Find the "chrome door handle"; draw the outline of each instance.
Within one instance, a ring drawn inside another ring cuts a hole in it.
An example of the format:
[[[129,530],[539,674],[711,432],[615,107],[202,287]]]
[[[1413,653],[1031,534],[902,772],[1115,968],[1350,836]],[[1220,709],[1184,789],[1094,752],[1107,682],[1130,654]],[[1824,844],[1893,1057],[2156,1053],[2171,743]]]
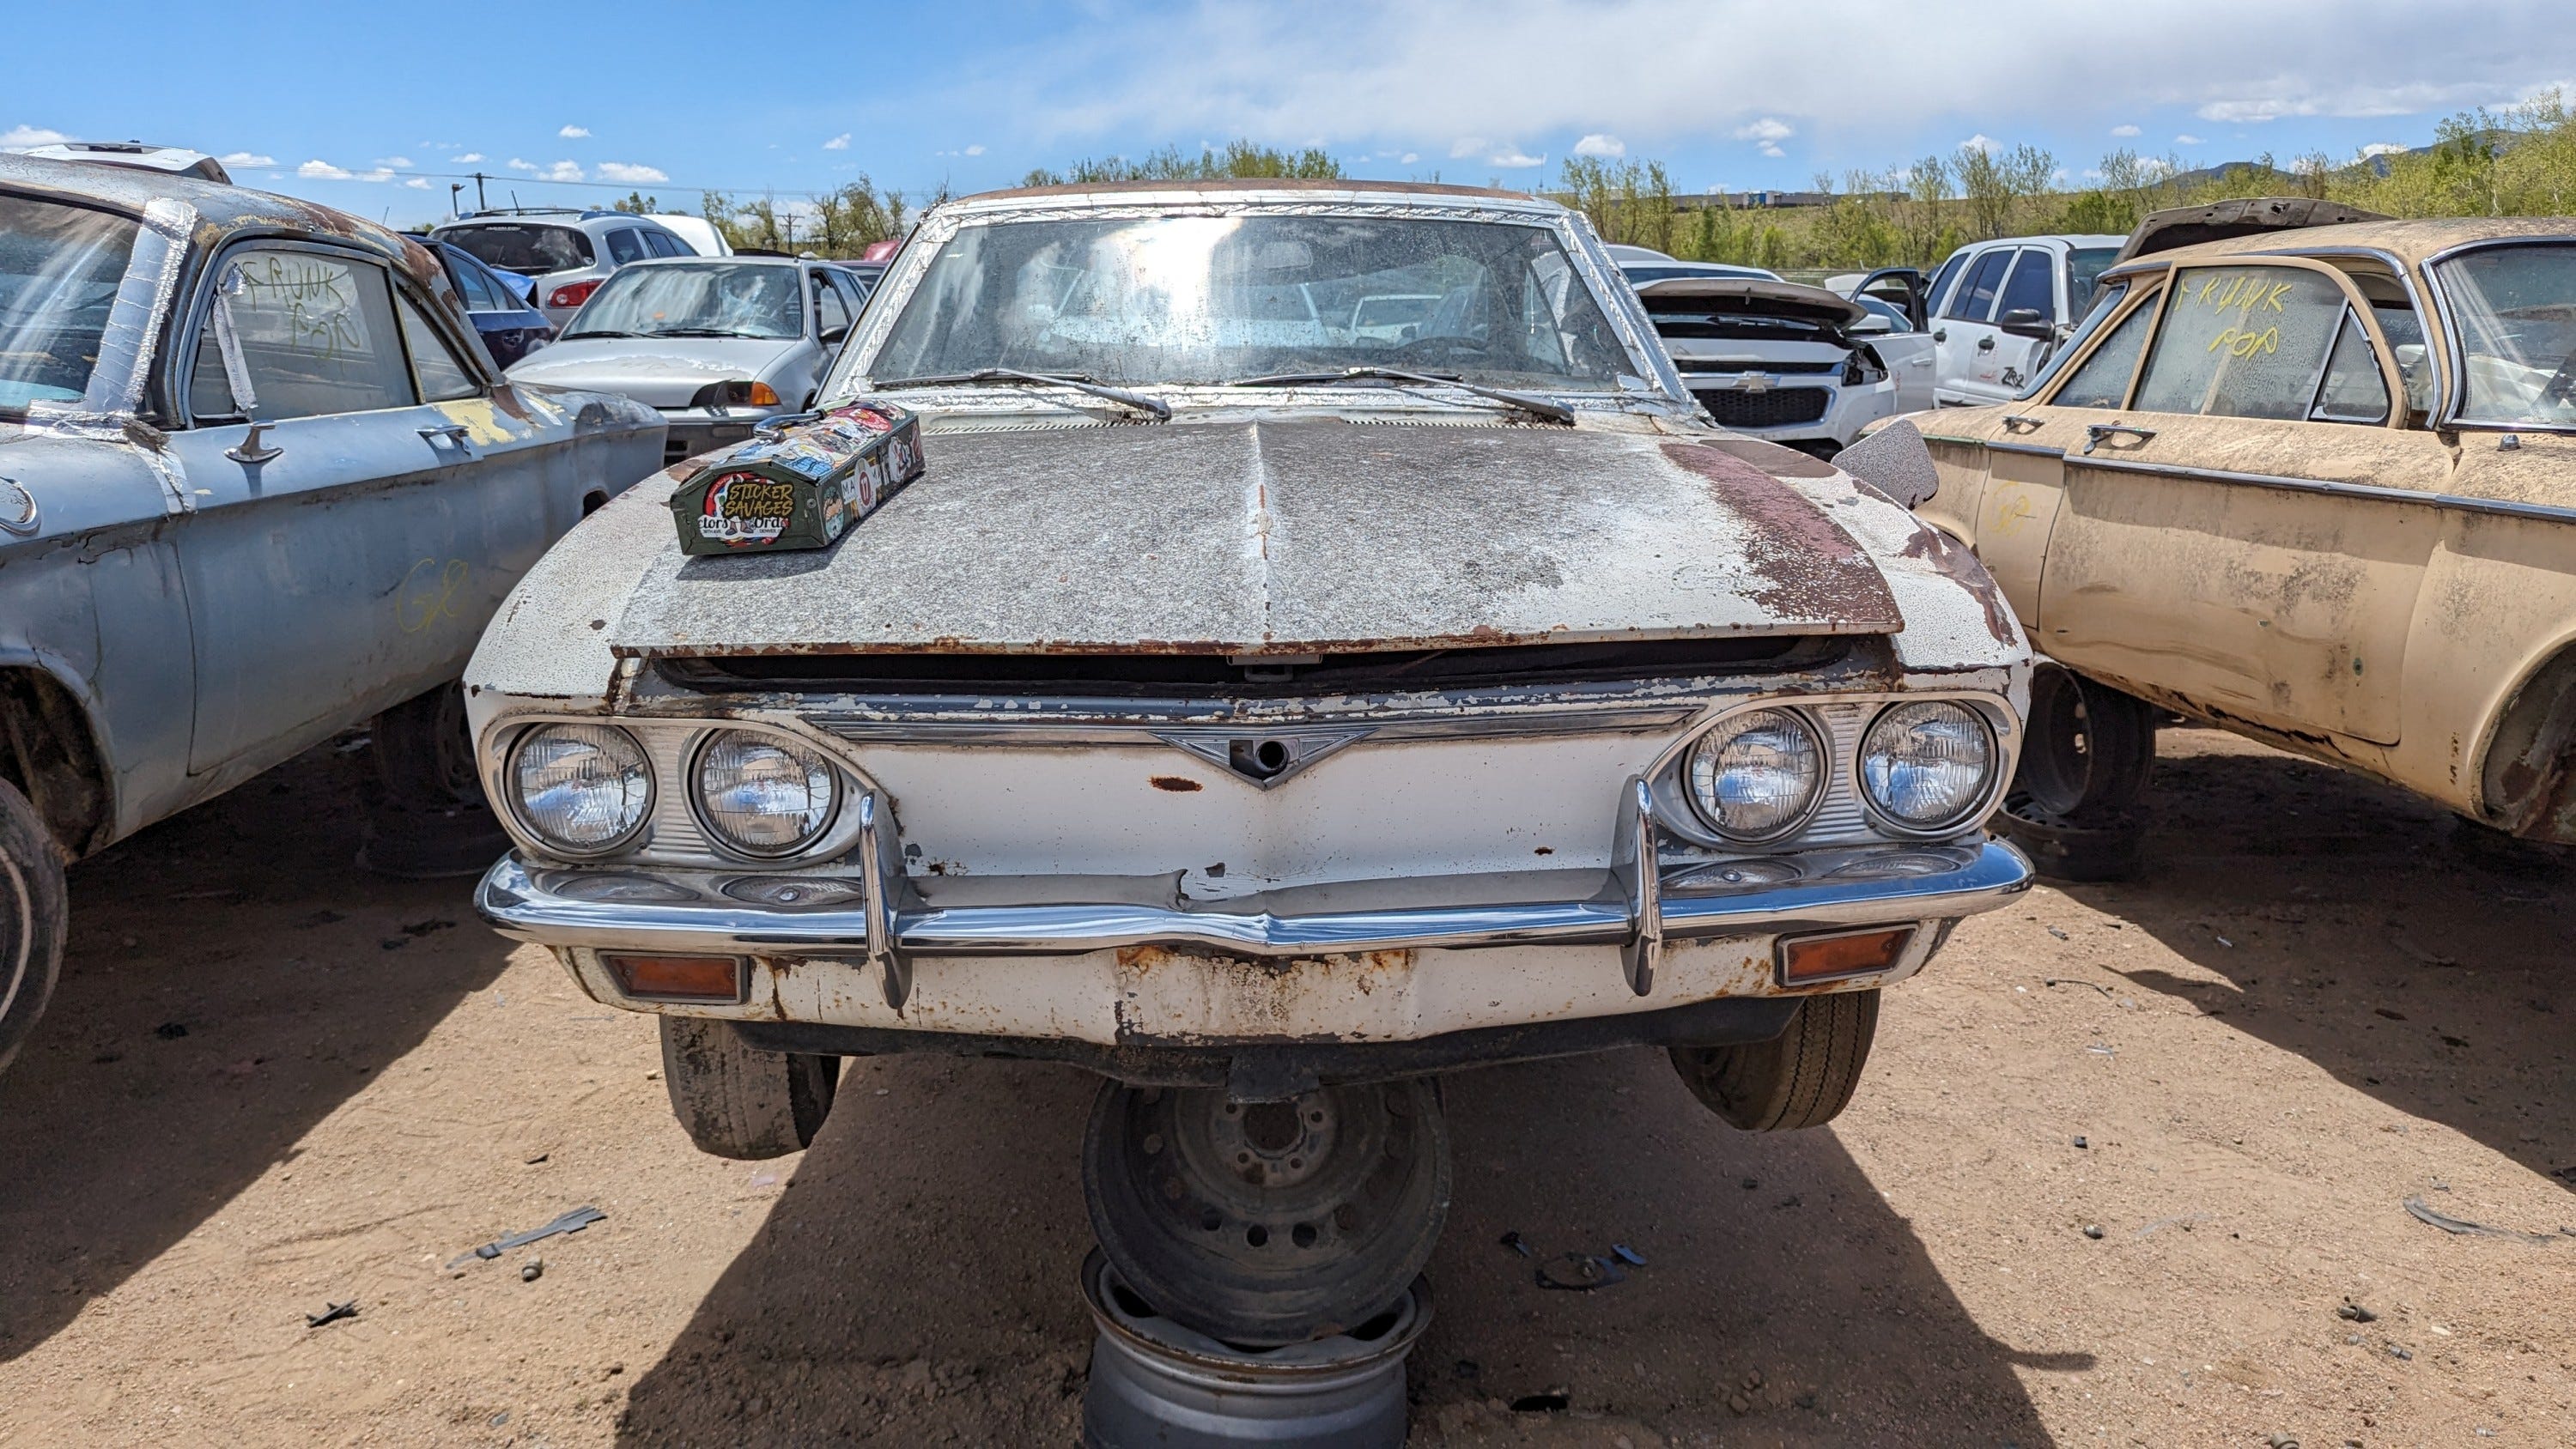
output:
[[[2009,414],[2000,418],[2003,425],[2009,432],[2018,432],[2026,427],[2034,431],[2045,426],[2046,419],[2027,415]]]
[[[240,443],[224,451],[224,456],[246,466],[256,466],[272,460],[282,455],[282,448],[264,445],[264,435],[271,425],[265,422],[252,422]]]
[[[465,448],[470,440],[470,430],[464,425],[450,424],[445,426],[425,427],[416,431],[435,448],[439,439],[444,438],[460,449]]]
[[[2115,423],[2105,424],[2087,424],[2087,441],[2082,450],[2087,455],[2093,453],[2097,445],[2116,435],[2130,435],[2142,443],[2152,440],[2157,434],[2154,430],[2136,426]]]

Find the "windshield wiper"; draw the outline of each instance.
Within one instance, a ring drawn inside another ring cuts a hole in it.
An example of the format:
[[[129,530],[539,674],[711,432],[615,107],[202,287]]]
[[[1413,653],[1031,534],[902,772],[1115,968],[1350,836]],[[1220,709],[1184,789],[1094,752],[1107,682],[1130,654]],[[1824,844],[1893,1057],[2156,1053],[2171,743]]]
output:
[[[645,335],[653,337],[706,338],[729,337],[760,338],[762,334],[731,328],[703,327],[678,327],[657,329]],[[786,340],[782,337],[769,340]]]
[[[1067,387],[1151,414],[1164,422],[1172,416],[1170,406],[1150,396],[1097,382],[1083,374],[1047,374],[996,367],[988,367],[955,374],[930,375],[873,382],[873,387],[879,390],[930,386],[980,384],[1000,382],[1032,383]]]
[[[1273,374],[1230,380],[1222,385],[1246,387],[1333,385],[1362,380],[1388,380],[1454,387],[1568,426],[1577,422],[1574,410],[1540,396],[1472,383],[1452,374],[1420,372],[1381,366],[1356,366],[1333,371]]]
[[[561,339],[566,341],[590,338],[632,338],[640,335],[630,332],[600,329],[586,329],[580,331],[564,333]]]

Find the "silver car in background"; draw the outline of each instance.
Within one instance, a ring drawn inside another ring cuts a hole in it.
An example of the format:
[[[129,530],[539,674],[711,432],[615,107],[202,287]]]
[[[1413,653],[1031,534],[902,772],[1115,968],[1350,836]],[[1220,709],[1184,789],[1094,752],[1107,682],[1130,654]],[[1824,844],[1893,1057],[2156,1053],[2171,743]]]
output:
[[[67,932],[64,866],[372,718],[369,864],[412,875],[488,860],[491,824],[471,767],[456,680],[487,619],[554,539],[656,465],[660,419],[623,399],[516,386],[499,377],[433,253],[392,232],[322,206],[203,180],[81,163],[0,156],[0,1065],[25,1042],[49,996]]]
[[[434,238],[456,245],[489,266],[533,278],[536,284],[533,300],[557,329],[565,326],[584,303],[620,267],[646,259],[697,256],[696,249],[676,231],[651,218],[627,212],[511,209],[482,211],[432,229]]]
[[[739,256],[650,262],[621,271],[592,297],[554,344],[509,369],[512,380],[619,393],[660,410],[667,424],[666,463],[747,438],[764,419],[807,410],[866,295],[866,286],[842,267],[817,260]]]

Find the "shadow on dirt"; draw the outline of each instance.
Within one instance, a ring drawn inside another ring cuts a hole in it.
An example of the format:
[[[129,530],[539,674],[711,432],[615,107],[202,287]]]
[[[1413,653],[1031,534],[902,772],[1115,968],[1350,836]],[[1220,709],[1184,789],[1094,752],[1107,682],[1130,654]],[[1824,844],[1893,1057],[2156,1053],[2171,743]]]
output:
[[[2137,985],[2186,1000],[2256,1038],[2306,1058],[2341,1081],[2411,1115],[2442,1123],[2541,1173],[2576,1166],[2576,1137],[2563,1108],[2576,1094],[2576,1057],[2567,1044],[2576,1020],[2576,980],[2566,950],[2576,931],[2576,876],[2565,862],[2486,840],[2438,808],[2392,786],[2266,750],[2210,730],[2169,731],[2153,789],[2160,814],[2140,882],[2066,888],[2083,903],[2148,931],[2173,950],[2222,979],[2211,983],[2151,969],[2129,975]],[[2576,1190],[2576,1173],[2554,1179]]]
[[[1575,1414],[1609,1414],[1673,1435],[1754,1429],[1767,1442],[2050,1442],[2014,1369],[2083,1371],[2091,1354],[2026,1354],[1986,1336],[1830,1131],[1757,1138],[1727,1130],[1689,1098],[1659,1053],[1631,1052],[1461,1074],[1447,1080],[1458,1175],[1452,1217],[1432,1270],[1438,1318],[1413,1360],[1416,1426],[1448,1428],[1443,1443],[1513,1435],[1514,1414],[1460,1419],[1462,1406],[1567,1390]],[[1095,1081],[1068,1068],[901,1057],[851,1063],[839,1107],[758,1236],[732,1263],[667,1353],[635,1386],[621,1428],[624,1442],[1069,1442],[1075,1433],[1090,1331],[1073,1280],[1090,1240],[1074,1160]],[[1628,1243],[1650,1261],[1623,1283],[1587,1295],[1539,1290],[1531,1263],[1497,1242],[1509,1227],[1543,1253]],[[977,1233],[956,1226],[968,1218],[1002,1226]]]
[[[70,872],[71,943],[48,1015],[0,1085],[0,1362],[22,1355],[212,1215],[275,1163],[293,1158],[305,1133],[416,1043],[467,994],[498,976],[510,944],[473,925],[466,881],[408,882],[367,875],[351,864],[361,836],[349,762],[326,745],[204,806],[154,826]]]

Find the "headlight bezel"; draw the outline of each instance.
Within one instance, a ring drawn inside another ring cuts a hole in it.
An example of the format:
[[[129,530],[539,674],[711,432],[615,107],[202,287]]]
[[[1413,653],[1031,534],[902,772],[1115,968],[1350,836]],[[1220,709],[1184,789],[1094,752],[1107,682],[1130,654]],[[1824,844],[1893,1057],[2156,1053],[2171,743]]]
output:
[[[1984,689],[1951,686],[1920,689],[1868,689],[1741,695],[1708,707],[1672,738],[1643,773],[1656,799],[1658,827],[1673,844],[1720,858],[1775,856],[1813,849],[1843,849],[1893,844],[1930,844],[1956,840],[1982,824],[2007,795],[2021,744],[2021,722],[2003,688]],[[1690,782],[1690,761],[1701,742],[1747,713],[1776,709],[1798,714],[1825,748],[1827,776],[1808,813],[1791,829],[1755,842],[1720,833],[1703,815]],[[1908,826],[1874,807],[1862,776],[1862,753],[1870,729],[1894,706],[1942,700],[1961,706],[1986,729],[1992,769],[1983,792],[1952,821],[1929,830]]]
[[[1762,703],[1729,712],[1693,735],[1676,757],[1674,774],[1697,824],[1731,847],[1749,847],[1775,844],[1793,837],[1811,824],[1832,793],[1838,772],[1833,733],[1804,710],[1785,703]],[[1781,824],[1768,832],[1740,833],[1723,825],[1701,799],[1694,777],[1696,760],[1713,741],[1733,727],[1736,738],[1751,728],[1754,719],[1773,714],[1790,721],[1804,736],[1819,765],[1803,804]]]
[[[1897,696],[1873,711],[1854,737],[1850,763],[1850,785],[1864,815],[1873,827],[1889,835],[1911,840],[1936,840],[1954,836],[1990,812],[2007,780],[2005,744],[1988,712],[1966,698],[1937,696]],[[1869,785],[1867,766],[1872,738],[1889,717],[1902,709],[1924,705],[1946,705],[1960,711],[1981,733],[1987,757],[1984,777],[1961,808],[1929,825],[1909,823],[1880,803]]]
[[[600,861],[632,851],[647,837],[659,802],[660,772],[651,748],[631,730],[608,719],[554,719],[529,722],[512,733],[498,763],[497,793],[517,831],[548,854],[570,861]],[[643,801],[632,822],[615,837],[603,843],[586,846],[562,840],[535,824],[520,784],[519,763],[528,747],[549,731],[596,729],[623,738],[642,763]]]
[[[851,780],[832,754],[799,737],[737,724],[728,724],[705,730],[689,742],[680,760],[679,782],[693,821],[708,846],[717,854],[748,862],[775,863],[806,857],[834,837],[851,793]],[[817,822],[807,833],[784,847],[765,849],[740,842],[718,824],[708,808],[701,776],[708,754],[720,741],[735,734],[791,754],[806,753],[820,763],[832,795]]]

